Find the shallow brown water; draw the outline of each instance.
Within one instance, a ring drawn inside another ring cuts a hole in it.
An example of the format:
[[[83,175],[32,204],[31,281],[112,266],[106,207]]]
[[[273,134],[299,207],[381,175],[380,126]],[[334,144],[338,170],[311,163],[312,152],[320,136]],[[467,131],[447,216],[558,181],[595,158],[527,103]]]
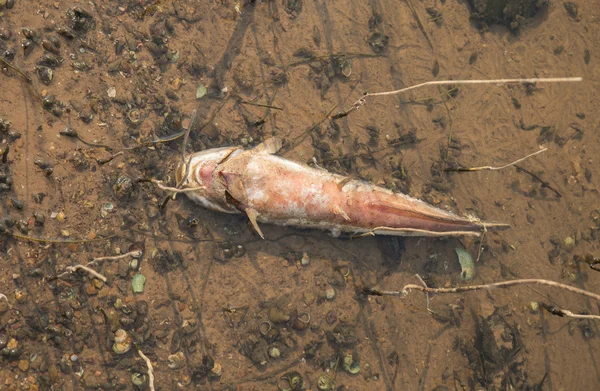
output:
[[[454,389],[595,389],[600,382],[598,323],[558,317],[531,307],[534,301],[578,312],[599,313],[598,303],[566,292],[538,287],[430,297],[430,314],[423,294],[412,291],[408,297],[366,297],[359,292],[365,287],[392,290],[417,281],[417,273],[433,286],[463,285],[455,248],[462,245],[476,258],[480,242],[472,239],[368,238],[348,240],[332,238],[328,233],[261,226],[267,240],[261,240],[243,218],[204,211],[181,197],[159,209],[166,193],[144,182],[123,190],[123,179],[158,178],[172,184],[182,140],[127,150],[103,166],[96,161],[111,156],[110,151],[59,134],[69,125],[86,141],[113,146],[112,152],[181,131],[195,108],[203,125],[192,132],[189,150],[259,142],[272,134],[286,139],[282,156],[307,163],[313,160],[331,170],[379,183],[459,213],[511,224],[513,229],[486,235],[473,284],[520,278],[546,278],[600,293],[600,275],[578,259],[586,255],[599,256],[599,119],[597,115],[600,41],[596,1],[578,1],[579,19],[571,17],[561,2],[553,2],[515,34],[497,25],[482,33],[470,21],[466,2],[322,1],[247,2],[236,14],[234,1],[159,1],[153,9],[146,1],[31,2],[16,0],[13,10],[0,10],[0,29],[12,35],[0,48],[16,53],[11,63],[32,76],[31,86],[11,70],[1,74],[0,115],[21,138],[3,134],[2,150],[11,144],[7,162],[0,169],[12,178],[12,189],[0,192],[2,215],[32,237],[66,240],[95,238],[85,243],[57,244],[0,236],[0,292],[6,295],[11,306],[0,308],[0,334],[17,340],[20,354],[0,357],[0,389],[133,389],[131,373],[146,373],[145,364],[134,352],[116,356],[111,349],[114,335],[102,312],[116,311],[122,327],[141,334],[139,347],[153,362],[157,389],[276,390],[293,371],[303,376],[304,389],[316,390],[319,377],[325,373],[347,390]],[[396,96],[371,98],[363,108],[331,123],[326,116],[350,107],[363,92],[392,90],[432,80],[533,77],[583,76],[584,83],[525,86],[467,86],[450,93],[431,87]],[[110,279],[108,285],[91,281],[82,273],[55,279],[67,266],[126,251],[134,242],[145,245],[140,271],[147,279],[143,293],[133,294],[127,260],[105,261],[93,267]],[[543,144],[549,151],[519,164],[561,194],[561,198],[527,174],[511,169],[447,174],[441,171],[450,163],[466,166],[503,165],[537,150]],[[45,52],[40,40],[57,36],[63,61],[47,86],[36,77],[35,64]],[[272,306],[288,315],[309,313],[310,326],[301,331],[282,321],[263,336]],[[72,40],[56,32],[69,25],[67,10],[78,5],[90,13]],[[27,57],[22,50],[23,26],[35,29],[40,37]],[[59,118],[44,108],[39,95],[63,101],[66,109]],[[361,371],[354,376],[341,368],[344,355],[350,353],[360,360]],[[205,373],[213,360],[222,367],[222,376],[208,379]],[[181,352],[185,357],[178,369],[169,368],[168,355]],[[432,22],[426,8],[435,6],[442,14],[442,23]],[[35,163],[39,158],[54,168],[49,176]],[[129,311],[144,300],[148,305],[147,314]],[[199,83],[209,88],[207,96],[195,99]],[[43,227],[34,225],[33,213],[46,215]],[[277,359],[267,355],[272,348],[280,350]],[[113,203],[113,211],[101,213],[106,203]],[[564,245],[567,237],[575,238],[575,246]],[[115,311],[117,298],[128,304]],[[403,136],[410,142],[388,145]],[[311,262],[301,265],[304,252]],[[334,299],[324,296],[333,287]]]

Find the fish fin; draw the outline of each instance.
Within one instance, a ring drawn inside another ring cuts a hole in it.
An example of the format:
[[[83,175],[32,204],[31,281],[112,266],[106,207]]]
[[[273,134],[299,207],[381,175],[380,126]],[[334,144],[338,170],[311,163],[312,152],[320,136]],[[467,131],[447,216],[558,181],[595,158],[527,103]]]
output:
[[[242,210],[240,201],[239,201],[232,196],[229,191],[225,190],[225,195],[226,201],[228,205],[233,207],[238,210]]]
[[[398,214],[408,216],[413,216],[435,221],[464,224],[476,224],[471,219],[455,215],[440,209],[426,205],[432,208],[428,211],[420,211],[410,206],[403,206],[397,205],[391,202],[381,201],[376,201],[369,203],[374,207],[386,209],[389,211],[394,211]]]
[[[351,179],[353,178],[349,177],[344,178],[344,179],[337,183],[338,190],[342,191],[343,187],[351,181],[353,180]]]
[[[257,211],[251,208],[246,208],[246,213],[253,227],[258,234],[263,240],[265,238],[259,226],[257,221],[258,213]]]
[[[336,205],[332,208],[332,212],[343,217],[346,221],[350,221],[351,220],[347,213],[338,205]]]
[[[283,143],[281,138],[277,137],[272,137],[265,139],[262,143],[258,145],[255,149],[258,153],[272,154],[276,154],[282,147]]]
[[[232,147],[223,157],[222,159],[217,162],[217,165],[219,165],[223,163],[227,160],[228,160],[231,155],[236,151],[242,149],[241,147]]]

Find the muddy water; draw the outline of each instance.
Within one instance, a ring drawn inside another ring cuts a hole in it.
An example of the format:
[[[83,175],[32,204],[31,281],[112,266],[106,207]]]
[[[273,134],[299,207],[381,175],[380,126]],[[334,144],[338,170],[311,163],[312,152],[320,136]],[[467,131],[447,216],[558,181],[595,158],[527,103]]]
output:
[[[513,31],[493,24],[481,33],[466,2],[319,1],[247,2],[230,2],[160,1],[31,2],[16,0],[12,9],[0,9],[1,50],[15,52],[10,63],[31,77],[31,84],[12,69],[1,74],[0,117],[12,123],[2,134],[2,149],[11,148],[0,169],[10,177],[11,188],[0,193],[3,219],[15,234],[0,236],[0,286],[10,305],[0,299],[0,333],[13,350],[2,350],[1,389],[133,389],[132,375],[145,384],[148,370],[133,348],[121,356],[113,352],[114,330],[124,328],[153,363],[156,389],[265,390],[283,388],[316,390],[326,379],[342,390],[547,388],[552,389],[594,389],[600,381],[598,323],[557,317],[539,308],[539,302],[579,312],[598,313],[598,303],[565,292],[538,287],[430,297],[428,312],[424,295],[412,291],[407,298],[362,296],[362,287],[394,290],[421,277],[432,287],[464,286],[454,248],[463,246],[477,258],[479,240],[362,238],[358,240],[333,239],[328,233],[262,226],[266,240],[259,239],[244,218],[203,211],[180,196],[160,208],[167,193],[137,179],[156,178],[172,184],[182,140],[150,145],[144,142],[182,132],[195,109],[201,120],[190,137],[189,151],[228,145],[254,145],[272,134],[286,139],[282,156],[302,162],[316,162],[330,170],[370,180],[453,211],[513,225],[511,230],[486,234],[472,284],[519,278],[547,278],[600,293],[600,275],[580,259],[587,255],[599,257],[598,144],[598,91],[600,38],[595,1],[578,1],[576,10],[556,1]],[[373,98],[361,109],[333,122],[326,117],[350,107],[363,92],[392,90],[435,79],[478,79],[482,78],[583,76],[584,83],[528,86],[474,86],[451,89],[423,88],[404,95]],[[58,277],[68,266],[126,252],[133,243],[145,249],[137,272],[128,259],[99,261],[91,267],[109,278],[106,284],[78,273]],[[443,173],[449,163],[467,167],[505,164],[537,150],[543,144],[549,151],[519,164],[531,174],[515,170]],[[42,59],[54,68],[50,82],[46,68],[36,73],[36,62],[51,50],[58,59]],[[142,294],[132,292],[132,278],[139,272],[147,278]],[[358,374],[349,373],[343,364],[346,355],[361,364]],[[58,240],[64,243],[26,240],[16,235]],[[63,134],[68,126],[88,143]],[[294,388],[285,380],[303,378]]]

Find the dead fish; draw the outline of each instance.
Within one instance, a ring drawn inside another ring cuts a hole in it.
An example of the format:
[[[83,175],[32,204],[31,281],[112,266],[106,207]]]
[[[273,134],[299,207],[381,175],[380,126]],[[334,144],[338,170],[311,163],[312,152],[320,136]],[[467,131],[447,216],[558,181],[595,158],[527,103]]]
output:
[[[396,193],[368,182],[355,180],[331,173],[323,169],[309,167],[275,155],[282,146],[281,140],[275,137],[266,140],[253,149],[245,150],[241,147],[230,147],[211,149],[195,153],[186,158],[186,164],[180,164],[176,172],[177,183],[185,187],[197,187],[201,189],[185,193],[191,200],[210,210],[234,214],[245,213],[259,235],[264,238],[258,223],[328,230],[336,237],[343,233],[366,235],[426,236],[448,236],[477,235],[487,229],[500,229],[510,227],[505,224],[483,222],[474,217],[461,217],[401,193]]]

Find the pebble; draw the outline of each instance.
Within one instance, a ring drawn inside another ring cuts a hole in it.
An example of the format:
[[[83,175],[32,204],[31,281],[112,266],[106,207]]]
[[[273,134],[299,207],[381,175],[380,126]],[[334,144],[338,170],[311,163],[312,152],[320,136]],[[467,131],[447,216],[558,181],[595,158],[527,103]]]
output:
[[[6,346],[7,349],[15,349],[18,345],[18,341],[16,339],[12,338],[10,338]]]
[[[55,215],[56,219],[59,223],[63,223],[65,220],[65,215],[62,211],[58,213],[57,212],[56,217]]]
[[[564,239],[563,244],[564,248],[569,251],[573,250],[575,248],[576,242],[574,238],[572,237],[568,237]]]
[[[332,287],[330,286],[326,288],[325,293],[327,300],[332,300],[335,298],[336,294],[335,289]]]
[[[99,290],[100,289],[104,286],[104,282],[100,280],[96,279],[95,278],[92,282],[95,288]]]
[[[19,360],[18,367],[21,371],[26,372],[29,368],[29,362],[30,361],[22,359],[24,360]]]
[[[27,297],[27,292],[23,290],[19,289],[16,289],[14,295],[15,293],[15,298],[17,301],[18,302],[22,304],[26,301]]]
[[[134,293],[143,293],[144,291],[144,286],[146,281],[146,277],[143,275],[138,273],[133,277],[132,282],[132,288]]]
[[[90,296],[96,295],[98,292],[98,291],[91,283],[87,283],[86,286],[85,290],[87,295]]]
[[[0,298],[0,315],[4,314],[6,312],[10,309],[10,306],[8,300],[3,298]]]
[[[281,353],[279,349],[275,347],[273,347],[269,349],[268,353],[270,357],[275,359],[280,357]]]
[[[308,266],[310,263],[310,259],[307,253],[305,252],[302,257],[301,261],[301,265],[304,266]]]

